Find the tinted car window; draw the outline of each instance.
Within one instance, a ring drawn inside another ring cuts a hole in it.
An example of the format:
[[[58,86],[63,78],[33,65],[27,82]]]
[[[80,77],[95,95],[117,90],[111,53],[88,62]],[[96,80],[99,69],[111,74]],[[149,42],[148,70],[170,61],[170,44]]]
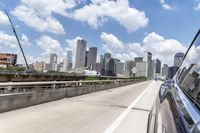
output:
[[[200,98],[199,100],[200,94],[200,36],[199,34],[193,43],[193,44],[189,50],[178,72],[177,73],[177,81],[180,87],[185,93],[194,103],[200,107]]]

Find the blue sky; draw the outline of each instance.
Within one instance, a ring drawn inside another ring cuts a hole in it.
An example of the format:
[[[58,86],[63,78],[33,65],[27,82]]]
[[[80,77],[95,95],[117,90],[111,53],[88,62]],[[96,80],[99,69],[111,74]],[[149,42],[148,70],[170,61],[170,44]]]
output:
[[[98,47],[98,55],[102,54],[110,51],[113,57],[121,59],[122,61],[129,60],[133,60],[135,56],[142,56],[143,51],[147,50],[153,53],[153,57],[161,59],[163,63],[166,63],[172,66],[173,60],[173,56],[175,53],[180,51],[185,52],[186,49],[200,26],[200,1],[196,0],[132,0],[128,1],[124,0],[68,0],[64,1],[60,0],[24,0],[14,1],[2,0],[0,3],[0,53],[15,53],[19,54],[18,62],[23,63],[18,46],[12,32],[12,30],[4,13],[4,9],[7,9],[12,19],[23,46],[26,54],[27,54],[29,63],[41,60],[48,62],[48,54],[55,51],[59,57],[59,61],[62,61],[65,55],[67,50],[72,50],[75,58],[76,39],[83,38],[88,42],[87,47],[96,46]]]

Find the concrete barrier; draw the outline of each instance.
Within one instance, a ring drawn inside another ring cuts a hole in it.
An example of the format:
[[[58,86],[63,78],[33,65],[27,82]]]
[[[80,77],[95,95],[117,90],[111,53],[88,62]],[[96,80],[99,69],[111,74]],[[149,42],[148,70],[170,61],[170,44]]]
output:
[[[43,103],[57,100],[62,99],[66,97],[66,90],[65,88],[61,88],[59,89],[48,91],[46,91],[42,93],[35,93],[33,92],[29,93],[15,94],[11,94],[0,96],[0,113],[13,110],[22,108],[39,104]]]
[[[0,113],[13,110],[31,106],[35,105],[52,101],[59,100],[64,98],[68,98],[81,95],[88,94],[90,93],[99,91],[113,88],[127,85],[132,84],[137,82],[139,81],[135,81],[133,82],[124,82],[113,84],[115,83],[95,84],[85,84],[81,86],[69,86],[66,88],[62,88],[56,89],[40,92],[29,92],[17,94],[16,93],[12,94],[10,94],[0,95]]]

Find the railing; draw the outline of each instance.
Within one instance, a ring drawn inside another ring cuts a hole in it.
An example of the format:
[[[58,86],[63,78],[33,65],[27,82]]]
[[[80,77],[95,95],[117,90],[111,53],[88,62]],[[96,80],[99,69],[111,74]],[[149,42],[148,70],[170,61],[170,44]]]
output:
[[[131,79],[121,80],[117,79],[119,80],[97,80],[79,81],[54,81],[36,82],[12,82],[0,83],[0,94],[20,93],[35,92],[42,92],[50,90],[53,90],[61,88],[70,88],[68,87],[74,88],[85,87],[108,86],[115,87],[120,86],[139,81],[140,80],[135,79]]]

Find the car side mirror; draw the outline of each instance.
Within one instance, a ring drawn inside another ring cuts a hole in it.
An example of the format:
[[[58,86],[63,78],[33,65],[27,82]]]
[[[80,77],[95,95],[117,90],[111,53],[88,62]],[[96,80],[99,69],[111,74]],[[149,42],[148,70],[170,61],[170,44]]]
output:
[[[169,89],[169,85],[165,83],[160,86],[159,94],[160,102],[162,102],[164,100],[167,93]]]
[[[200,121],[196,123],[191,130],[192,132],[190,133],[200,133]]]

